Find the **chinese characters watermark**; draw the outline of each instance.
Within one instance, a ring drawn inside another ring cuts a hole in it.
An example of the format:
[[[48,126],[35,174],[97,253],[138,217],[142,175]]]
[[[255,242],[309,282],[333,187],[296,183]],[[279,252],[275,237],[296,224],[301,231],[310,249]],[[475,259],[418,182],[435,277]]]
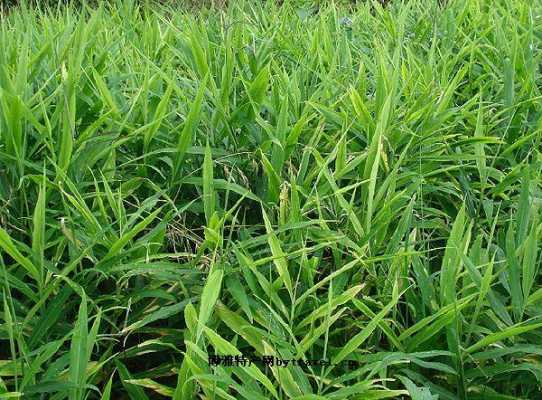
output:
[[[337,364],[332,364],[331,361],[324,359],[317,360],[305,359],[283,359],[272,355],[254,356],[247,356],[242,354],[238,355],[220,355],[212,354],[208,356],[208,363],[210,366],[235,367],[246,367],[255,364],[271,367],[281,367],[285,368],[289,366],[310,367],[315,367],[319,366],[324,367],[335,365],[344,365],[351,369],[357,368],[361,364],[357,361],[351,360],[345,360]]]

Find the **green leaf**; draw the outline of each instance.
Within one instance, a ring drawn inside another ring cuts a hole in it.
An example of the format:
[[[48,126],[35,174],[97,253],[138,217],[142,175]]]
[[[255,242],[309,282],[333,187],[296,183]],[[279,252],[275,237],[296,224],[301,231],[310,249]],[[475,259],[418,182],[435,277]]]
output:
[[[211,217],[215,211],[215,192],[213,184],[214,183],[213,172],[213,163],[210,146],[208,141],[207,141],[203,166],[203,196],[204,208],[206,220],[208,226],[210,223]]]
[[[86,296],[83,292],[77,318],[72,335],[70,350],[70,381],[75,387],[70,392],[69,400],[79,400],[84,398],[84,388],[87,377],[87,365],[89,360],[88,345],[88,324],[87,301]]]
[[[493,333],[486,336],[480,340],[475,344],[464,350],[468,353],[472,353],[482,348],[494,343],[499,342],[505,339],[518,336],[522,334],[533,330],[542,327],[542,323],[536,323],[538,324],[520,325],[516,325],[505,329],[499,332]]]
[[[332,364],[338,364],[355,351],[362,345],[378,326],[380,322],[396,304],[400,297],[394,297],[374,318],[370,320],[368,324],[358,333],[347,342],[341,349],[332,359]]]
[[[198,319],[198,324],[196,336],[196,342],[198,342],[202,332],[213,312],[215,304],[219,297],[223,275],[223,270],[219,269],[215,269],[209,274],[201,296]]]
[[[201,117],[201,109],[207,83],[208,75],[207,75],[201,83],[196,96],[192,104],[188,115],[184,123],[182,131],[180,133],[177,144],[177,150],[173,164],[172,176],[172,180],[177,177],[186,153],[188,149],[192,144],[195,133]]]
[[[293,287],[290,275],[288,269],[288,264],[285,253],[283,251],[280,245],[280,242],[275,234],[267,215],[264,209],[262,207],[262,213],[264,221],[268,239],[267,240],[273,256],[273,262],[276,267],[279,274],[285,286],[289,293],[291,298],[293,299]]]
[[[0,247],[16,261],[20,265],[26,270],[35,281],[40,282],[40,274],[38,269],[30,260],[23,256],[17,248],[18,243],[13,241],[8,234],[4,229],[0,227]]]

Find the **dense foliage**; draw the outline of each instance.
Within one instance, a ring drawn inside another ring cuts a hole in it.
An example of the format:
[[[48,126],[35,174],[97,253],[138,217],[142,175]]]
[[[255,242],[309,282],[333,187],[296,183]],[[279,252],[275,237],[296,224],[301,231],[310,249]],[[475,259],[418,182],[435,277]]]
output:
[[[157,6],[140,7],[129,1],[98,8],[40,10],[20,7],[3,16],[0,26],[0,398],[49,399],[353,399],[410,398],[417,400],[540,398],[542,377],[541,180],[542,97],[541,93],[542,3],[525,0],[458,0],[447,5],[421,0],[383,6],[364,2],[356,8],[241,3],[189,13]],[[320,365],[212,366],[208,356],[242,354],[245,358],[271,356],[286,360],[326,360]]]

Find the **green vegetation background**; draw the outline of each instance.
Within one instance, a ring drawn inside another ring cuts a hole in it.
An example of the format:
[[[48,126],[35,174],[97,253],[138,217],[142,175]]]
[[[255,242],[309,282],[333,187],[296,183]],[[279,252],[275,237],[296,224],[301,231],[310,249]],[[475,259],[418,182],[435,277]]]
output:
[[[32,399],[360,399],[411,398],[416,400],[541,398],[542,310],[541,250],[542,3],[524,0],[457,0],[444,7],[438,1],[390,2],[387,7],[366,1],[354,7],[329,2],[318,7],[298,2],[243,2],[191,12],[124,1],[91,9],[14,7],[0,18],[0,398]],[[209,354],[240,354],[293,359],[327,359],[334,365],[319,367],[209,367]]]

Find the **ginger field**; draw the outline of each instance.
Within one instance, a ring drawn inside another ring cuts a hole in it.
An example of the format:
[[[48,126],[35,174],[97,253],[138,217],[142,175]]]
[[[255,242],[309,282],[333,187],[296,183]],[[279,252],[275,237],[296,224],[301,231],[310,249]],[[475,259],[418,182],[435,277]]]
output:
[[[128,0],[89,5],[13,6],[0,15],[0,399],[346,400],[351,399],[475,400],[542,399],[542,2],[523,0],[390,1],[385,6],[377,2],[242,1],[198,8]]]

